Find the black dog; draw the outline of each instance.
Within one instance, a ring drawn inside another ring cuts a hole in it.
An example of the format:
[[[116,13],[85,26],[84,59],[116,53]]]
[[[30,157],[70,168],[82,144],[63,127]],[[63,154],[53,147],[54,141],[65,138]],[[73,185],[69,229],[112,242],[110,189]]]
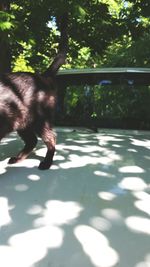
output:
[[[42,169],[46,169],[50,167],[52,163],[53,156],[55,151],[55,135],[52,130],[52,124],[56,101],[56,96],[55,83],[53,77],[46,78],[42,76],[30,73],[13,73],[9,74],[5,74],[0,76],[0,140],[9,133],[16,130],[25,143],[23,150],[15,157],[10,158],[9,162],[10,164],[18,162],[21,160],[26,158],[36,145],[37,141],[37,137],[35,136],[40,136],[46,145],[48,150],[44,160],[40,163],[39,168]]]
[[[66,13],[60,18],[60,30],[61,34],[59,48],[59,52],[46,72],[41,75],[30,73],[13,73],[0,75],[0,140],[12,131],[17,131],[19,135],[24,141],[25,145],[22,151],[15,157],[10,158],[9,163],[12,164],[20,161],[26,158],[36,145],[37,141],[37,136],[41,137],[47,147],[47,152],[45,158],[39,165],[39,169],[47,169],[51,166],[55,150],[56,137],[52,129],[53,118],[56,102],[55,77],[57,72],[61,65],[65,63],[68,40],[67,32],[68,18]]]

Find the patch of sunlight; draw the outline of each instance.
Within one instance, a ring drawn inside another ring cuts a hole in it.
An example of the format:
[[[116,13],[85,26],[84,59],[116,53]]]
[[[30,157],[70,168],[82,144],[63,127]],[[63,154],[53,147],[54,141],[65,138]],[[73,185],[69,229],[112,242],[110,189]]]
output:
[[[137,232],[148,234],[150,234],[150,219],[136,216],[130,216],[132,217],[128,217],[125,221],[127,227],[131,230]]]
[[[12,141],[16,141],[16,136],[14,137],[6,137],[0,142],[3,144],[7,144]]]
[[[35,150],[35,154],[40,157],[43,157],[46,153],[46,147],[38,149]]]
[[[111,209],[107,208],[108,209],[103,209],[101,212],[102,215],[107,219],[111,221],[118,222],[122,221],[122,217],[120,212],[119,211],[115,209]]]
[[[85,139],[83,140],[75,140],[74,141],[75,143],[80,144],[88,144],[94,141],[90,140],[87,140]],[[72,143],[73,140],[71,139],[66,139],[66,141],[71,141]]]
[[[126,151],[131,152],[137,152],[137,150],[135,149],[129,149]]]
[[[147,188],[147,184],[143,181],[144,180],[138,177],[127,177],[123,179],[118,185],[120,187],[127,190],[139,191],[143,190]]]
[[[76,151],[84,153],[100,152],[101,152],[105,149],[97,145],[98,146],[91,145],[87,146],[89,145],[84,146],[74,145],[68,145],[70,146],[64,145],[57,145],[58,150],[67,149],[69,149],[71,151]]]
[[[140,200],[149,200],[150,202],[150,194],[146,193],[148,192],[139,191],[137,192],[133,192],[133,195]]]
[[[22,167],[33,168],[38,166],[39,164],[39,160],[35,159],[26,159],[24,160],[9,166],[12,168],[15,167],[15,168],[18,167]]]
[[[124,173],[143,173],[146,171],[144,169],[138,166],[126,166],[119,168],[119,172]]]
[[[111,201],[116,198],[116,195],[110,192],[99,192],[98,195],[101,199]]]
[[[116,141],[114,142],[120,141],[118,142],[123,141],[125,140],[121,138],[116,138],[118,137],[122,137],[122,135],[116,135],[112,136],[106,135],[101,136],[99,138],[100,140],[111,141]]]
[[[97,164],[111,164],[114,160],[107,157],[99,157],[83,156],[79,156],[75,154],[71,154],[69,157],[69,162],[60,163],[59,166],[64,169],[79,167],[81,167],[92,164],[94,165]]]
[[[48,252],[49,248],[57,248],[61,247],[62,243],[63,243],[64,233],[62,230],[57,227],[51,226],[47,227],[43,227],[39,229],[35,229],[31,230],[12,236],[9,240],[9,246],[0,246],[0,266],[11,267],[9,266],[22,267],[27,267],[32,266],[45,257]]]
[[[3,160],[5,161],[0,161],[0,175],[6,173],[6,168],[8,159]]]
[[[77,239],[81,244],[84,252],[88,255],[91,261],[94,266],[109,267],[116,265],[116,264],[119,260],[119,258],[118,254],[114,249],[110,247],[108,239],[101,233],[95,229],[89,226],[85,225],[79,225],[74,229],[74,233]]]
[[[23,257],[21,256],[24,256],[19,253],[21,252],[16,249],[8,246],[0,246],[0,266],[11,267],[11,266],[20,267],[20,266],[24,267],[28,267],[30,265],[28,265],[24,262],[23,261]]]
[[[27,185],[23,184],[19,184],[15,186],[15,190],[21,192],[27,191],[29,187]]]
[[[52,170],[58,170],[60,168],[58,166],[53,164],[50,168]]]
[[[46,226],[37,229],[33,229],[22,233],[17,234],[10,238],[9,243],[11,246],[15,247],[15,246],[19,247],[22,243],[22,247],[26,248],[24,251],[28,252],[27,251],[27,246],[28,248],[28,250],[34,254],[33,251],[33,247],[36,251],[34,257],[37,253],[38,255],[37,251],[48,248],[54,248],[59,247],[62,245],[63,241],[63,237],[64,235],[63,230],[55,226]]]
[[[107,157],[109,161],[114,160],[120,160],[123,158],[120,155],[116,154],[117,153],[113,151],[97,145],[98,146],[90,145],[81,146],[75,145],[71,145],[67,146],[60,144],[62,145],[57,145],[57,149],[61,151],[63,150],[63,151],[68,149],[72,151],[82,152],[83,153],[88,154],[90,153],[91,160],[94,156],[94,153],[98,153],[102,152],[104,156],[105,159]],[[99,159],[100,155],[95,154],[95,158],[97,156]],[[57,156],[56,159],[57,161]],[[102,160],[102,157],[101,158]]]
[[[144,257],[144,261],[137,264],[135,267],[150,267],[150,254],[148,254]]]
[[[109,144],[109,142],[120,142],[124,141],[124,139],[118,138],[114,136],[115,137],[111,136],[101,136],[97,139],[99,139],[99,143],[101,146],[105,146]]]
[[[75,219],[79,217],[80,214],[83,209],[79,203],[71,201],[70,202],[66,202],[55,200],[51,200],[46,203],[46,207],[43,211],[42,213],[42,217],[35,220],[34,225],[35,227],[46,225],[56,225],[69,224],[73,223]]]
[[[100,171],[94,171],[94,173],[95,175],[104,177],[113,178],[116,176],[114,175],[106,172]]]
[[[32,215],[37,215],[41,213],[42,213],[43,209],[42,206],[38,205],[34,205],[26,211],[27,214]]]
[[[138,146],[147,147],[145,148],[150,149],[150,140],[146,140],[142,141],[137,139],[132,138],[129,140],[131,140],[133,145]]]
[[[29,175],[28,175],[27,179],[28,177],[29,180],[36,181],[40,180],[40,176],[33,174]]]
[[[114,159],[107,157],[99,157],[101,158],[97,158],[97,163],[104,164],[108,165],[107,164],[109,165],[110,164],[115,161],[114,160]]]
[[[92,226],[98,230],[102,231],[106,231],[110,230],[111,226],[111,224],[108,220],[103,218],[104,217],[95,217],[91,218],[89,222],[91,226]]]
[[[113,160],[122,160],[122,156],[121,156],[117,154],[116,153],[116,152],[109,150],[105,150],[104,153],[104,155]]]
[[[65,157],[61,155],[57,155],[56,153],[55,158],[55,160],[60,161],[65,160]]]
[[[0,227],[2,227],[2,226],[10,224],[12,221],[12,220],[9,213],[10,208],[9,207],[8,203],[8,199],[4,197],[0,197]]]
[[[98,153],[96,152],[94,152],[89,154],[93,157],[97,157],[98,155]]]
[[[149,215],[150,215],[150,200],[148,199],[146,200],[141,200],[137,201],[134,203],[135,207],[139,208],[138,209],[143,211]]]
[[[123,146],[117,144],[113,144],[112,147],[119,148]]]

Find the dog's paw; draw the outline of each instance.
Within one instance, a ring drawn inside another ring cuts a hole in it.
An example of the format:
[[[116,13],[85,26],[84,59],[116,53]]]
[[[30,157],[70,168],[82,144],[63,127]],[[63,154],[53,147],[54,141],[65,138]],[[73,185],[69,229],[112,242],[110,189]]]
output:
[[[51,164],[46,162],[42,161],[39,165],[38,169],[42,170],[46,170],[50,168]]]
[[[8,162],[8,164],[14,164],[18,162],[19,161],[17,157],[11,157]]]

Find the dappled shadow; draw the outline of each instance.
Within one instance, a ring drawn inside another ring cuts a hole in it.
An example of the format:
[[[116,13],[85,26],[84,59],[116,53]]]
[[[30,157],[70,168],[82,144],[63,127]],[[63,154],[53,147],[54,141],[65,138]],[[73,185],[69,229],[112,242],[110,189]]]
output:
[[[16,139],[15,133],[5,139],[1,145],[0,190],[0,229],[1,233],[0,244],[0,266],[30,267],[61,266],[70,267],[81,266],[92,267],[98,266],[107,267],[112,266],[127,267],[136,267],[150,265],[150,254],[149,250],[150,244],[150,210],[149,206],[150,196],[150,184],[149,180],[150,174],[150,149],[149,132],[145,132],[110,130],[101,130],[96,134],[83,129],[74,130],[57,128],[58,135],[57,150],[52,168],[46,171],[39,171],[37,167],[42,156],[45,152],[45,148],[40,141],[37,148],[26,161],[11,166],[7,166],[7,158],[18,151],[22,145],[21,141]]]

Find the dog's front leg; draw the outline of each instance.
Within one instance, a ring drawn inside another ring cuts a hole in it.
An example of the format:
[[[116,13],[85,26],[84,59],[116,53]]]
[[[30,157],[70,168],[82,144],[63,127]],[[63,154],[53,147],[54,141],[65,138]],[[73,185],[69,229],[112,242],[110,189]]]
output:
[[[33,131],[30,129],[24,129],[26,130],[22,130],[18,131],[19,136],[21,137],[25,144],[24,148],[19,152],[17,156],[13,157],[10,158],[8,162],[9,164],[13,164],[19,162],[28,157],[28,156],[36,145],[37,143],[37,138]]]

